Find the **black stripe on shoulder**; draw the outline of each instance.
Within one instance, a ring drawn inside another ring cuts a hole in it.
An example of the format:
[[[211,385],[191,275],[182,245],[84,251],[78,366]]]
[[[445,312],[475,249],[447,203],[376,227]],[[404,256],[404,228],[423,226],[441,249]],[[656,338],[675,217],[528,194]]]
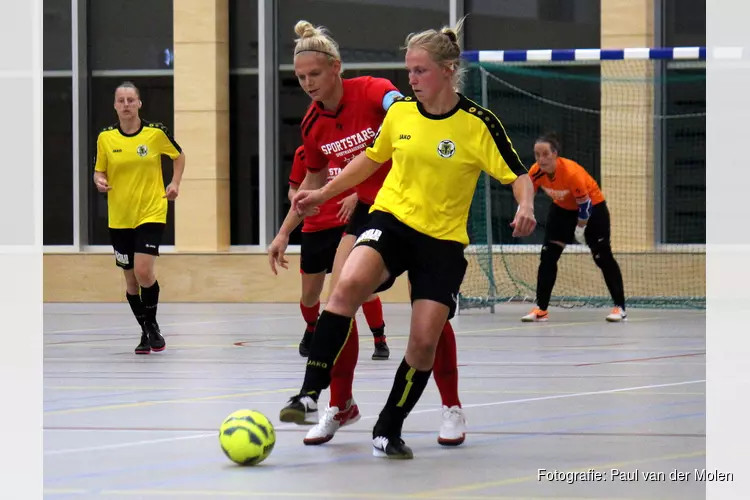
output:
[[[301,122],[300,127],[302,129],[304,129],[309,121],[317,112],[317,108],[311,103]]]
[[[528,174],[527,169],[514,149],[510,139],[507,135],[504,127],[498,117],[488,109],[481,106],[470,99],[462,96],[460,104],[461,109],[481,120],[484,123],[492,137],[502,157],[513,173],[517,176]]]
[[[182,149],[173,137],[166,126],[161,123],[157,122],[148,122],[144,120],[144,124],[146,127],[159,129],[164,133],[178,152],[182,153]]]
[[[313,126],[320,116],[320,114],[317,109],[313,108],[313,112],[310,113],[303,122],[303,126],[301,126],[302,134],[303,139],[307,137],[310,133]]]
[[[119,129],[118,128],[118,124],[112,124],[101,129],[99,133],[103,133],[111,131]]]
[[[536,181],[537,180],[544,176],[546,174],[540,169],[539,169],[534,172],[533,171],[533,167],[532,170],[530,173],[532,176],[532,180]]]

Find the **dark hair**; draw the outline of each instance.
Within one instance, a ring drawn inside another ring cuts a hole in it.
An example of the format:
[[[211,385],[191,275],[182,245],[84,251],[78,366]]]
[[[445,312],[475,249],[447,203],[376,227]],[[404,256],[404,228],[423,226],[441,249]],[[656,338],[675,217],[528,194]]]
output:
[[[136,85],[130,81],[124,81],[117,87],[115,91],[118,89],[123,88],[130,88],[134,90],[138,98],[140,99],[140,92]]]
[[[543,143],[548,143],[553,151],[558,154],[561,152],[560,142],[557,136],[554,132],[548,132],[539,137],[536,141],[536,143],[545,142]]]

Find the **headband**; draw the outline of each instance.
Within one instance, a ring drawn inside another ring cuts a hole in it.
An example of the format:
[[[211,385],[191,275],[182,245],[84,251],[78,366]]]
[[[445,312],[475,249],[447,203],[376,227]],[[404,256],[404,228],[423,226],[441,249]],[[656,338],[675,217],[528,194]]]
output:
[[[326,55],[335,59],[338,59],[334,55],[326,51],[319,50],[315,49],[302,49],[304,50],[297,51],[295,52],[295,56],[304,52],[313,52],[320,53]]]

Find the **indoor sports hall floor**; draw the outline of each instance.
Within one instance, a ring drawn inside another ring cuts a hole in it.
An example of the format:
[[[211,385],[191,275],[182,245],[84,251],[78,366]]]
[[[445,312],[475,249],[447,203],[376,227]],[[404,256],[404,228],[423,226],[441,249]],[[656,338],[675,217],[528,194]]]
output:
[[[440,422],[439,397],[433,380],[405,425],[405,439],[415,452],[414,461],[391,461],[372,457],[369,433],[386,398],[405,345],[409,306],[385,305],[385,315],[392,353],[390,361],[370,361],[372,341],[362,316],[358,316],[362,340],[354,393],[365,417],[356,424],[343,429],[326,445],[308,448],[301,443],[306,429],[278,422],[278,411],[301,384],[305,364],[296,351],[303,325],[297,305],[160,305],[159,317],[169,347],[163,353],[137,357],[132,352],[139,339],[127,304],[95,305],[46,304],[44,319],[44,498],[127,498],[184,500],[192,498],[325,499],[696,499],[705,497],[705,484],[694,479],[673,481],[670,471],[692,472],[705,466],[705,314],[701,311],[631,310],[626,324],[607,324],[604,309],[553,309],[550,323],[522,324],[517,319],[529,310],[529,305],[502,305],[493,316],[487,311],[466,312],[454,320],[459,349],[460,391],[471,430],[463,446],[447,450],[435,442]],[[218,426],[229,413],[242,408],[261,410],[277,427],[277,445],[271,456],[259,467],[243,468],[231,464],[218,447]],[[566,483],[539,478],[538,469],[565,472],[595,470],[607,481]],[[610,475],[612,469],[639,474],[631,481],[618,480]],[[644,478],[649,472],[665,472],[662,480]]]

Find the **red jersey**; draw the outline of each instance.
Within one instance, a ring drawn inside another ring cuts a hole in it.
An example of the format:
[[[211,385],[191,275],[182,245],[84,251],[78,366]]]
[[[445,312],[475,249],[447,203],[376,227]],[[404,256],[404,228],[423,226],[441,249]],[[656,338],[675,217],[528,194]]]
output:
[[[329,166],[333,168],[344,168],[352,159],[365,150],[374,138],[386,115],[386,111],[383,106],[383,100],[387,93],[399,90],[387,79],[365,76],[343,80],[343,95],[337,110],[325,110],[320,102],[312,103],[301,124],[301,129],[308,169],[314,172]],[[369,178],[355,188],[360,201],[371,206],[391,167],[391,160],[385,163]]]
[[[319,213],[305,218],[302,229],[303,232],[314,232],[343,226],[347,223],[339,219],[338,214],[341,207],[338,203],[349,195],[353,194],[353,190],[348,190],[327,201],[319,207]],[[305,158],[304,146],[300,146],[296,151],[289,179],[289,185],[295,189],[299,188],[305,177],[307,172],[307,166]],[[327,182],[330,182],[340,172],[339,168],[330,167]]]

